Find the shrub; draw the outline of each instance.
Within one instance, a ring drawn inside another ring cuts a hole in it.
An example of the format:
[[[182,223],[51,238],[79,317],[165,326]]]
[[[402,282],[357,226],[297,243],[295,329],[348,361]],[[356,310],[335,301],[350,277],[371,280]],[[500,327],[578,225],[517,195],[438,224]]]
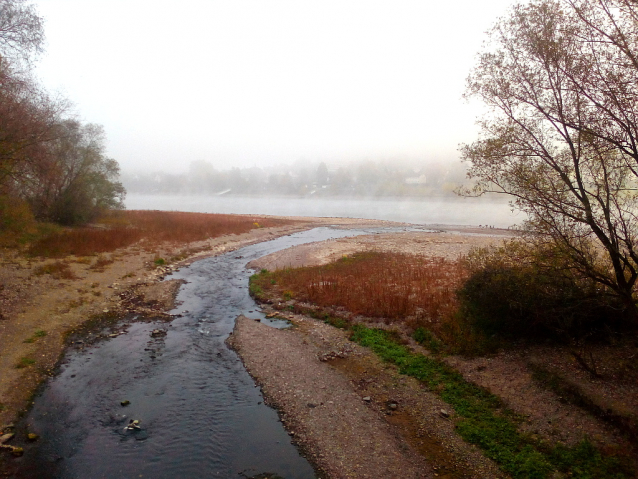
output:
[[[28,204],[24,201],[11,196],[4,196],[0,195],[0,245],[12,245],[21,241],[30,234],[34,234],[37,230],[35,220]]]
[[[501,248],[483,249],[472,252],[467,262],[471,274],[457,293],[460,304],[460,316],[472,327],[489,337],[505,337],[511,339],[550,339],[564,341],[578,340],[595,335],[601,338],[627,326],[622,320],[622,307],[615,298],[593,281],[564,266],[559,254],[540,246],[513,241]]]
[[[77,279],[77,276],[73,272],[67,263],[60,261],[55,261],[55,262],[46,264],[39,267],[35,269],[34,273],[37,275],[49,275],[56,279]]]

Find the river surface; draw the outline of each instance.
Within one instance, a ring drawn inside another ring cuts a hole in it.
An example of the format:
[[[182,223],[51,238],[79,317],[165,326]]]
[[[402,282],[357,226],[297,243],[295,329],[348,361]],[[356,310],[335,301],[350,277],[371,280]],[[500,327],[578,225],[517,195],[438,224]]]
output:
[[[432,198],[378,198],[370,199],[362,198],[264,197],[181,195],[128,194],[125,202],[128,209],[185,211],[190,212],[293,216],[334,217],[357,218],[385,220],[426,225],[489,225],[501,228],[506,228],[520,223],[526,218],[522,212],[512,212],[507,201],[482,198],[442,197]]]
[[[246,269],[246,262],[294,245],[327,239],[396,229],[344,230],[317,228],[254,245],[221,256],[196,262],[168,277],[188,281],[181,288],[177,298],[179,306],[171,313],[183,315],[169,322],[124,322],[102,332],[125,331],[117,337],[104,339],[86,347],[78,346],[69,349],[57,374],[47,382],[26,419],[30,431],[41,435],[40,440],[19,459],[21,471],[14,477],[61,478],[246,478],[268,473],[288,479],[315,478],[312,467],[298,452],[272,409],[264,405],[261,393],[237,356],[224,342],[233,329],[235,319],[240,313],[280,328],[284,322],[268,322],[248,293],[248,278],[252,272]],[[129,431],[124,428],[132,418],[141,420],[141,431]],[[166,330],[166,334],[154,337],[150,334],[156,329]],[[121,406],[123,400],[131,401],[129,405]]]

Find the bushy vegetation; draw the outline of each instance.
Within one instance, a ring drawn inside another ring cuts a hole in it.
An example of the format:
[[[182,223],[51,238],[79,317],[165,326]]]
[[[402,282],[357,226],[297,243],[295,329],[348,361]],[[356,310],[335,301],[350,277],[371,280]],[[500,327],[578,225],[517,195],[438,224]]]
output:
[[[513,241],[502,247],[477,250],[471,253],[467,261],[469,277],[458,292],[461,320],[487,337],[496,337],[519,340],[535,341],[546,339],[564,342],[580,341],[588,338],[605,339],[617,332],[624,331],[634,326],[623,313],[624,308],[618,297],[587,276],[570,267],[568,261],[562,258],[559,251],[530,242]]]
[[[622,302],[622,311],[638,327],[638,261],[636,212],[638,171],[638,65],[638,4],[633,0],[531,0],[513,4],[491,29],[467,81],[467,96],[481,100],[487,108],[479,123],[479,139],[462,148],[463,159],[469,163],[468,175],[475,181],[469,195],[497,192],[511,194],[512,206],[526,213],[525,229],[534,242],[549,245],[549,251],[558,253],[561,261],[555,271],[534,270],[532,275],[516,267],[500,271],[488,270],[482,278],[495,286],[494,291],[512,281],[514,289],[524,296],[528,286],[533,297],[544,303],[537,311],[548,310],[553,317],[552,323],[585,314],[591,306],[594,310],[584,321],[590,324],[608,308]],[[562,298],[568,301],[567,310],[554,315]],[[559,296],[548,290],[554,282],[558,283]],[[522,312],[532,324],[539,317]],[[527,298],[523,298],[521,309],[529,311]],[[617,299],[610,302],[605,297],[612,293]]]
[[[104,134],[101,126],[79,122],[69,107],[67,101],[52,97],[34,80],[31,71],[35,56],[42,51],[44,42],[43,21],[38,15],[34,7],[23,0],[5,0],[0,3],[0,115],[0,233],[3,243],[19,242],[35,228],[34,220],[70,225],[82,224],[93,220],[106,210],[123,207],[124,189],[118,180],[119,164],[105,155]]]
[[[311,302],[323,307],[340,307],[355,315],[382,319],[388,323],[399,321],[414,330],[420,326],[442,334],[442,323],[453,314],[457,307],[455,291],[466,275],[463,265],[458,261],[450,261],[440,258],[428,258],[398,253],[365,252],[342,258],[328,265],[283,270],[261,273],[252,280],[253,290],[263,291],[276,287],[284,298]]]
[[[153,248],[162,243],[192,242],[229,234],[241,234],[256,228],[257,219],[260,227],[265,227],[288,224],[289,221],[267,218],[256,218],[234,215],[153,211],[122,211],[105,219],[107,224],[100,228],[84,227],[55,232],[47,235],[34,242],[28,249],[29,255],[49,257],[63,257],[68,255],[83,256],[109,252],[139,242],[146,248]]]

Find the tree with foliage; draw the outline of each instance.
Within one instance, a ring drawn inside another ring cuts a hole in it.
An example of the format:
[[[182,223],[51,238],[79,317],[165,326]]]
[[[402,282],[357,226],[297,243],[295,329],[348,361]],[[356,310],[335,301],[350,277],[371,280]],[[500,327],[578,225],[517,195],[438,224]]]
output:
[[[638,227],[636,215],[638,176],[638,5],[632,0],[534,0],[529,3],[514,5],[506,18],[500,19],[489,33],[488,41],[468,79],[467,96],[480,98],[490,111],[480,122],[481,136],[477,141],[462,148],[463,156],[470,166],[468,175],[475,180],[474,194],[495,191],[512,195],[514,205],[528,214],[525,229],[531,240],[552,251],[565,269],[596,281],[608,293],[620,298],[628,315],[638,322],[635,291],[638,278]]]
[[[28,166],[22,172],[22,195],[31,205],[36,218],[69,225],[89,222],[108,209],[118,209],[123,207],[124,188],[117,180],[119,169],[117,162],[105,156],[104,135],[102,126],[89,124],[83,125],[75,120],[64,120],[55,125],[55,139],[46,143],[46,153],[43,161]]]
[[[67,101],[53,100],[29,75],[31,60],[42,51],[44,36],[41,19],[33,7],[22,0],[0,0],[0,204],[8,219],[13,208],[20,212],[16,217],[24,218],[23,210],[25,203],[29,205],[36,218],[70,225],[89,222],[106,209],[123,207],[124,187],[118,182],[119,168],[117,161],[105,157],[104,134],[100,126],[82,123],[67,117]],[[17,221],[0,222],[0,229],[6,230]]]

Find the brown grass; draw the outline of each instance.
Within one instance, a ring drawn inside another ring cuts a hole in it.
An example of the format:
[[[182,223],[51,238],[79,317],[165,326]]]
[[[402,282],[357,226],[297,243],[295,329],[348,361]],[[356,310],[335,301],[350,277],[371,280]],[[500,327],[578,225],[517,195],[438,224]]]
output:
[[[94,263],[89,267],[89,269],[101,272],[104,271],[105,267],[109,265],[114,263],[113,259],[101,256],[98,256],[98,257]]]
[[[449,261],[442,258],[426,258],[409,254],[369,252],[346,257],[328,265],[276,271],[270,275],[282,293],[284,299],[294,299],[313,303],[323,307],[341,307],[354,314],[383,319],[389,323],[400,321],[414,329],[419,326],[424,326],[436,333],[442,321],[452,317],[457,308],[455,290],[467,276],[461,261]]]
[[[32,256],[55,257],[64,257],[69,255],[86,256],[113,251],[142,241],[146,248],[163,243],[192,242],[229,234],[242,234],[254,228],[276,226],[292,223],[290,221],[267,218],[255,218],[233,215],[153,211],[123,211],[118,216],[117,221],[110,219],[106,228],[84,227],[55,233],[42,238],[35,242],[29,247],[28,252]]]
[[[56,262],[46,264],[38,267],[33,271],[37,275],[42,275],[47,274],[51,276],[56,279],[77,279],[77,276],[73,272],[67,263],[59,261],[54,261]]]

